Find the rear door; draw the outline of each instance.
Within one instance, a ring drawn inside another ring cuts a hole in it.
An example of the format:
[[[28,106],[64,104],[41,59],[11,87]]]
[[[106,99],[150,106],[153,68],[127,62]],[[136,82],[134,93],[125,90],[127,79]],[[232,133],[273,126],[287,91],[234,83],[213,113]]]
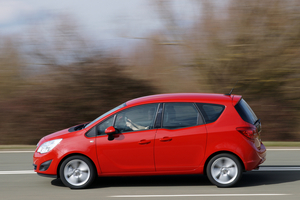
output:
[[[204,156],[206,145],[206,139],[207,135],[206,128],[201,115],[196,107],[193,103],[165,103],[164,105],[161,128],[157,130],[155,141],[155,151],[154,149],[156,171],[183,171],[196,169],[204,158]]]

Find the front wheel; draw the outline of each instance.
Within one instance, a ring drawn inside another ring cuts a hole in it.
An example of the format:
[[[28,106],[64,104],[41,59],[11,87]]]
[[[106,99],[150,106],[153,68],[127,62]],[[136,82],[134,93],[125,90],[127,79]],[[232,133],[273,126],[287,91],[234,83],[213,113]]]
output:
[[[241,163],[237,157],[231,154],[226,153],[222,153],[215,156],[210,160],[207,166],[206,172],[207,172],[208,179],[214,184],[219,187],[229,187],[234,185],[238,182],[241,177],[242,173],[242,167]]]
[[[77,155],[76,156],[72,156],[63,161],[60,168],[60,175],[61,179],[64,184],[65,185],[73,189],[80,189],[88,187],[94,180],[96,176],[96,171],[92,162],[87,158],[83,156]]]

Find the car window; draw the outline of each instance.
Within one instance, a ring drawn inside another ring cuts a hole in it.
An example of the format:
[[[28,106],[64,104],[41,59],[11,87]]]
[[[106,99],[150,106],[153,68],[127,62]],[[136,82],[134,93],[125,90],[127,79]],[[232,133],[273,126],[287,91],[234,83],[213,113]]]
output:
[[[147,105],[142,105],[126,109],[117,114],[116,119],[115,125],[114,126],[118,131],[122,133],[123,132],[135,131],[151,129],[153,128],[153,126],[155,118],[158,105],[159,104],[145,104]]]
[[[106,135],[105,132],[105,131],[109,126],[113,126],[114,116],[116,115],[114,115],[112,116],[104,121],[105,122],[100,123],[97,127],[98,131],[98,135]]]
[[[212,104],[198,103],[196,104],[202,113],[204,117],[206,123],[211,123],[217,120],[223,111],[225,107],[224,105]]]
[[[181,128],[185,127],[194,126],[198,124],[199,113],[195,107],[193,103],[165,103],[163,117],[163,123],[162,127],[164,128],[171,129]]]
[[[243,120],[249,123],[254,124],[258,119],[257,117],[251,108],[244,99],[241,99],[235,106],[236,109],[239,114]]]

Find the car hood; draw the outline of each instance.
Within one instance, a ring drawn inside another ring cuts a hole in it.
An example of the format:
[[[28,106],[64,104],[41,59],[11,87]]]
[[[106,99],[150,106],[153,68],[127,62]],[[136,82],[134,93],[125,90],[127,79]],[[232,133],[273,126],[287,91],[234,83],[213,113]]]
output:
[[[53,139],[58,139],[58,137],[64,135],[71,132],[68,131],[68,129],[64,129],[59,131],[58,131],[51,134],[44,136],[46,137],[41,138],[37,145],[37,147],[38,147],[45,142],[49,141]]]
[[[61,130],[48,135],[47,135],[40,140],[39,143],[39,145],[42,141],[42,143],[46,141],[48,141],[52,139],[58,139],[59,136],[60,138],[60,136],[74,132],[80,131],[84,125],[88,124],[90,122],[86,123],[85,123],[74,126],[73,127]]]
[[[51,140],[52,138],[56,138],[60,136],[64,135],[71,132],[69,132],[69,129],[68,129],[65,129],[58,131],[48,135],[43,138],[43,140]]]

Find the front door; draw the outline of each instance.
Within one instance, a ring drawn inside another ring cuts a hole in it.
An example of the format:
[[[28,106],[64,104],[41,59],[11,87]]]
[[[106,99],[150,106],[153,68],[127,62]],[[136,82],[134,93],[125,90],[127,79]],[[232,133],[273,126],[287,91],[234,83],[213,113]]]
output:
[[[154,162],[154,140],[156,131],[153,127],[156,112],[158,104],[147,104],[126,109],[120,112],[98,125],[98,131],[101,135],[96,138],[96,142],[98,159],[102,173],[146,172],[155,171]],[[108,136],[103,133],[106,127],[113,125],[118,132],[118,133],[114,135],[114,140],[110,141],[108,140]]]

